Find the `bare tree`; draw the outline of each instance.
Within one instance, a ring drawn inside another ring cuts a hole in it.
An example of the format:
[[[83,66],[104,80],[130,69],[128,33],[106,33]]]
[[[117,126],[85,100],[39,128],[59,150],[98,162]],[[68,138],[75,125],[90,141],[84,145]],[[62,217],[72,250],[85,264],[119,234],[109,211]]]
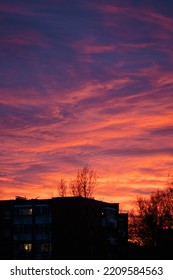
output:
[[[157,246],[157,242],[160,230],[167,229],[173,229],[173,181],[169,181],[165,189],[157,191],[148,198],[138,197],[136,202],[138,211],[136,215],[134,212],[129,213],[129,238],[133,240],[142,245]]]
[[[74,179],[72,179],[69,184],[69,189],[72,196],[82,196],[79,188],[77,188],[76,184],[76,180]]]
[[[96,172],[91,168],[87,166],[84,166],[82,169],[78,170],[77,174],[75,179],[70,182],[70,189],[73,196],[78,196],[90,198],[93,194],[96,186],[97,184],[97,180],[98,178]]]
[[[60,183],[58,185],[58,193],[60,197],[65,197],[67,193],[67,185],[65,179],[61,178]]]

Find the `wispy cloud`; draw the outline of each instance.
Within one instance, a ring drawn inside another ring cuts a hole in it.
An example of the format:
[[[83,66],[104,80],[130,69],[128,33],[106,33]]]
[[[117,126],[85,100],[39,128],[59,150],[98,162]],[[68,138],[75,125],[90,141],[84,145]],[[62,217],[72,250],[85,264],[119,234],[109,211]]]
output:
[[[0,135],[1,163],[0,184],[1,188],[0,199],[12,198],[16,195],[50,197],[57,194],[57,184],[62,177],[71,178],[76,175],[77,170],[87,164],[94,167],[97,171],[99,176],[99,184],[95,194],[95,198],[119,202],[122,208],[128,209],[137,195],[147,195],[154,190],[165,185],[166,177],[171,170],[173,162],[172,128],[173,84],[173,67],[172,42],[173,24],[172,4],[148,4],[144,1],[137,4],[127,1],[108,1],[104,3],[99,1],[73,1],[67,6],[64,1],[56,1],[28,2],[7,0],[0,3],[0,19],[4,31],[0,40],[0,52],[2,76],[0,83]]]

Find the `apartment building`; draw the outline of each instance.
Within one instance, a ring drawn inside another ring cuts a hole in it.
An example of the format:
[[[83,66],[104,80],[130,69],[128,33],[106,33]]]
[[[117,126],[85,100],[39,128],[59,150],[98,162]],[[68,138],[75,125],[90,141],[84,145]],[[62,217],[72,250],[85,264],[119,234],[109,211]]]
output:
[[[13,200],[4,200],[0,201],[0,243],[1,247],[0,258],[3,259],[112,259],[118,259],[121,251],[126,249],[128,234],[128,217],[126,213],[119,213],[119,203],[109,203],[92,199],[80,197],[57,197],[49,199],[29,199],[17,197]]]

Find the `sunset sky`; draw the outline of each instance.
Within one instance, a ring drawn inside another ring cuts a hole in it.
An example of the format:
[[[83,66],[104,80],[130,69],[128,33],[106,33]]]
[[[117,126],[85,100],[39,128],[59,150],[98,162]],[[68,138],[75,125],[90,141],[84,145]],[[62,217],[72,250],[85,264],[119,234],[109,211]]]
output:
[[[164,188],[168,173],[173,173],[173,0],[151,0],[50,0],[0,0],[0,9],[0,107],[0,199],[13,199],[18,195],[34,198],[49,198],[57,195],[57,185],[62,177],[68,181],[75,176],[78,170],[87,165],[95,169],[99,178],[94,197],[101,200],[120,203],[120,209],[129,209],[138,195],[144,196],[159,188]]]

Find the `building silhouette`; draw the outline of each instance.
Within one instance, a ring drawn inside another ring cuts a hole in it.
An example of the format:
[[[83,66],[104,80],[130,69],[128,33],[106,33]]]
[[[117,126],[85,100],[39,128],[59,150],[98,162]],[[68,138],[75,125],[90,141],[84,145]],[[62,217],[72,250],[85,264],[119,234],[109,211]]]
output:
[[[119,213],[119,203],[109,203],[88,198],[78,197],[57,197],[49,199],[29,199],[17,197],[13,200],[0,200],[0,244],[1,248],[0,257],[2,259],[88,259],[119,259],[126,251],[128,239],[128,215],[125,213]]]

